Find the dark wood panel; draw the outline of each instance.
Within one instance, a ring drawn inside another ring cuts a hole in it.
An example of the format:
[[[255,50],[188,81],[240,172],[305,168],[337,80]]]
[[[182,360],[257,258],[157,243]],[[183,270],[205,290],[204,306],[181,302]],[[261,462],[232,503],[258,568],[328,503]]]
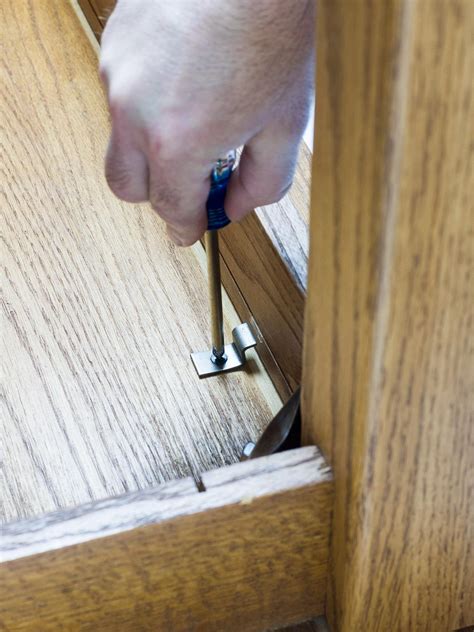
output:
[[[77,0],[78,4],[91,28],[95,37],[99,40],[103,29],[103,25],[98,18],[94,8],[89,0]]]
[[[95,13],[97,16],[102,26],[104,26],[114,7],[116,3],[116,0],[89,0],[92,5],[93,5]]]

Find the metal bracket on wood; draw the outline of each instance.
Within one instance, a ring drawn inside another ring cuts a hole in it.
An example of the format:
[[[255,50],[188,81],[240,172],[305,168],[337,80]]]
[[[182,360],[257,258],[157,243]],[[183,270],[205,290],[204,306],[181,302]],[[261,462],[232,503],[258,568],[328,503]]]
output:
[[[215,374],[233,371],[242,368],[246,362],[245,353],[247,350],[256,346],[257,341],[248,323],[242,323],[233,329],[232,334],[233,342],[224,346],[224,355],[220,358],[216,358],[212,350],[192,353],[191,356],[193,363],[200,378],[208,377]]]

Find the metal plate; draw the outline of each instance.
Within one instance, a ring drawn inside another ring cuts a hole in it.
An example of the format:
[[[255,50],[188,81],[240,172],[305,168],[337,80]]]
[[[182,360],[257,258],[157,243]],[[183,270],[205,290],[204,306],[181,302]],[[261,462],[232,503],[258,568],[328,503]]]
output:
[[[222,364],[215,363],[212,359],[212,351],[208,350],[200,352],[191,353],[191,358],[198,374],[202,378],[217,374],[236,370],[244,366],[246,358],[242,361],[233,342],[232,344],[225,345],[225,353],[227,356],[227,360]]]
[[[200,378],[203,378],[218,374],[237,370],[245,365],[245,351],[255,346],[257,342],[248,323],[242,323],[233,329],[232,334],[234,342],[225,346],[225,355],[228,357],[224,363],[218,363],[213,361],[213,355],[211,350],[199,352],[191,353],[191,358],[198,374]]]

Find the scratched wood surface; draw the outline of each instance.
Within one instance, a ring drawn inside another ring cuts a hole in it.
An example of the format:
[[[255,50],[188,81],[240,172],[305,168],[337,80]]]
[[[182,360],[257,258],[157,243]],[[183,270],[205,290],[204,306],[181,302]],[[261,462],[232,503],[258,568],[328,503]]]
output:
[[[199,493],[191,478],[170,482],[156,489],[143,491],[30,520],[17,522],[6,528],[0,547],[0,553],[7,561],[0,568],[0,628],[19,631],[80,630],[130,632],[140,630],[259,632],[321,614],[324,609],[332,486],[331,475],[323,458],[314,445],[202,474],[204,492]]]
[[[103,175],[103,159],[108,131],[106,107],[97,76],[97,59],[70,5],[62,0],[33,2],[6,0],[0,7],[3,41],[1,110],[4,199],[2,204],[4,281],[2,335],[4,413],[2,417],[4,462],[2,473],[3,520],[10,520],[146,487],[236,461],[244,443],[257,436],[280,407],[280,400],[256,354],[252,354],[247,371],[199,382],[189,358],[189,351],[207,348],[209,328],[204,254],[201,246],[184,250],[174,248],[166,239],[161,222],[149,208],[120,204],[108,190]],[[227,333],[239,321],[227,298],[225,308]]]
[[[474,302],[473,266],[474,190],[473,132],[474,110],[474,3],[470,0],[421,2],[393,1],[371,3],[322,0],[318,4],[317,62],[317,129],[313,169],[313,195],[303,403],[305,439],[320,446],[334,469],[335,483],[329,611],[336,630],[445,632],[474,625],[474,384],[472,315]]]

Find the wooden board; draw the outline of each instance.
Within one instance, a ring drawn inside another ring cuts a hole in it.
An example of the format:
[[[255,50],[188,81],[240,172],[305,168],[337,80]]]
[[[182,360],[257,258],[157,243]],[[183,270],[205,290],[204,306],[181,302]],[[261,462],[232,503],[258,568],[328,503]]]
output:
[[[201,471],[236,461],[245,442],[256,438],[282,404],[257,355],[251,353],[247,371],[202,381],[198,380],[188,353],[209,347],[209,327],[204,253],[201,246],[184,250],[176,249],[167,241],[160,219],[148,208],[122,204],[109,192],[103,176],[103,159],[108,132],[107,111],[97,76],[95,55],[69,4],[60,0],[29,3],[10,0],[0,4],[3,38],[1,106],[5,197],[2,207],[4,246],[3,344],[5,404],[3,436],[7,436],[2,488],[3,519],[10,520],[146,487],[190,474],[198,478]],[[226,297],[225,308],[227,334],[240,321]]]
[[[280,255],[268,238],[261,239],[261,225],[256,215],[252,214],[239,223],[231,226],[221,236],[221,253],[231,275],[243,296],[249,311],[253,315],[266,342],[277,364],[281,369],[291,394],[301,382],[304,299],[302,291],[298,288]]]
[[[303,405],[305,440],[319,444],[334,468],[335,483],[329,613],[337,631],[376,630],[445,632],[474,624],[474,436],[473,407],[474,375],[472,355],[474,172],[472,134],[474,87],[474,3],[470,0],[421,2],[395,1],[369,3],[323,0],[318,5],[317,60],[317,129],[313,168],[313,192]]]
[[[2,554],[10,560],[1,566],[0,627],[19,631],[86,630],[133,631],[137,630],[210,631],[258,631],[299,621],[321,613],[324,606],[332,484],[329,470],[316,448],[308,447],[238,464],[203,475],[204,492],[198,493],[191,479],[166,484],[162,487],[16,524],[4,530]]]
[[[116,3],[116,0],[88,0],[94,11],[98,19],[102,25],[102,28],[105,24]]]
[[[297,288],[304,294],[307,287],[307,274],[309,250],[309,223],[312,153],[305,142],[301,142],[293,184],[287,195],[280,202],[257,209],[256,214],[264,229],[288,270]]]
[[[91,3],[87,0],[77,0],[77,5],[78,5],[95,37],[99,39],[103,29],[102,23],[96,13],[96,11]]]
[[[222,233],[221,253],[224,265],[223,274],[223,283],[241,319],[253,319],[265,343],[261,350],[261,358],[281,397],[286,398],[300,385],[303,330],[304,299],[308,256],[308,236],[311,158],[311,153],[305,144],[301,143],[293,186],[288,194],[279,202],[260,209],[239,224],[232,225]],[[101,31],[115,4],[115,0],[81,0],[80,5],[95,35],[99,40]],[[97,32],[97,17],[102,25]]]

